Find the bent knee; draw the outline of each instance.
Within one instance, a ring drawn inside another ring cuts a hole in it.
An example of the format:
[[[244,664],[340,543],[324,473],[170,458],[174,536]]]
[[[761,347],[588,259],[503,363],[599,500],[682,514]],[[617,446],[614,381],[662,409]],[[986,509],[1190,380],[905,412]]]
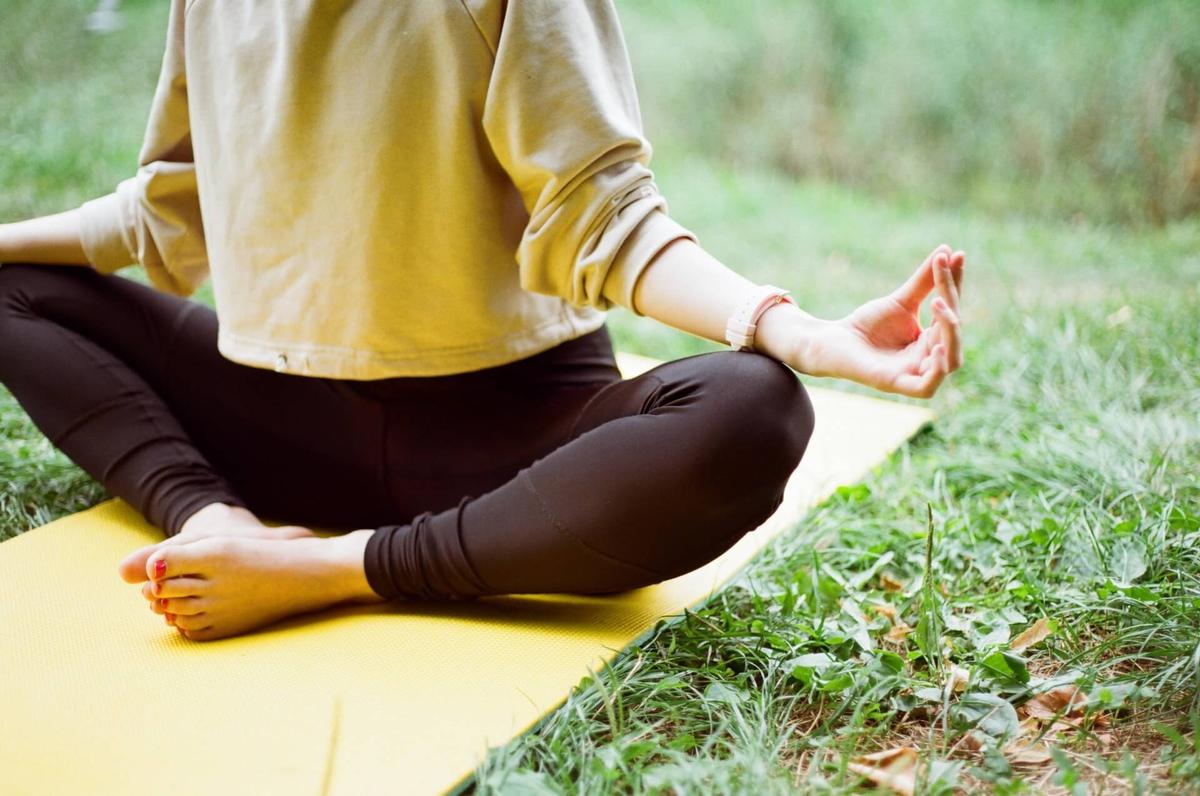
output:
[[[731,464],[753,465],[762,477],[787,478],[802,459],[814,429],[815,417],[809,395],[795,373],[782,363],[760,354],[741,352],[723,352],[713,355],[711,378],[718,416],[713,420],[730,433],[722,434],[723,455],[731,459]]]

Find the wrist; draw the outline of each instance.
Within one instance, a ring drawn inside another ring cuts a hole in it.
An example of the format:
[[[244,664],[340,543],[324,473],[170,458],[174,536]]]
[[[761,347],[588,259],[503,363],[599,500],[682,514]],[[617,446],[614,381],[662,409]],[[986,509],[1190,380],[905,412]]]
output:
[[[832,322],[816,318],[792,303],[780,303],[768,309],[760,318],[755,336],[755,350],[778,360],[801,372],[819,376],[817,356],[820,340]]]

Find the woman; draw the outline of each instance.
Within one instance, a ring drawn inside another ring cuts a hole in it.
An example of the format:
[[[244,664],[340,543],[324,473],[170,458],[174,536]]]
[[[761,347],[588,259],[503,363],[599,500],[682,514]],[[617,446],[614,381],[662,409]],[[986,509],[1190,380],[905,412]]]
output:
[[[808,316],[779,289],[752,284],[711,257],[669,216],[653,182],[628,60],[612,3],[526,0],[425,3],[241,3],[174,0],[165,57],[136,174],[110,195],[57,215],[0,227],[0,377],[51,442],[167,534],[167,540],[132,553],[119,567],[155,610],[189,639],[215,639],[344,601],[465,598],[499,593],[620,591],[682,574],[714,558],[772,513],[812,431],[812,407],[791,369],[925,398],[962,362],[957,305],[965,257],[945,246],[937,247],[905,284],[835,323]],[[635,379],[619,379],[602,312],[614,304],[736,349],[667,363]],[[211,274],[217,313],[182,299]],[[110,274],[134,260],[144,265],[156,291]],[[316,537],[305,525],[361,529],[330,538]],[[922,330],[918,307],[933,292],[933,323]],[[270,529],[260,515],[299,524]]]

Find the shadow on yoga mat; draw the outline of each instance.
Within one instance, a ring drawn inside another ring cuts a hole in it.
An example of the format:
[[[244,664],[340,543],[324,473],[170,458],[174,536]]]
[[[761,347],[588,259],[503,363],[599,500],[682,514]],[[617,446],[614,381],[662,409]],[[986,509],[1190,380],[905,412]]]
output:
[[[166,788],[173,794],[252,793],[318,794],[438,793],[460,786],[491,746],[503,744],[555,709],[582,678],[652,629],[658,620],[704,601],[774,536],[838,486],[859,479],[931,419],[926,409],[856,395],[811,388],[818,427],[777,514],[711,564],[663,584],[606,597],[559,595],[484,598],[479,601],[343,608],[285,622],[250,636],[200,644],[186,641],[148,613],[137,589],[119,580],[114,566],[129,550],[162,537],[118,500],[51,523],[0,545],[0,711],[6,735],[0,747],[0,794],[121,794]],[[627,377],[656,363],[622,354],[620,364]]]

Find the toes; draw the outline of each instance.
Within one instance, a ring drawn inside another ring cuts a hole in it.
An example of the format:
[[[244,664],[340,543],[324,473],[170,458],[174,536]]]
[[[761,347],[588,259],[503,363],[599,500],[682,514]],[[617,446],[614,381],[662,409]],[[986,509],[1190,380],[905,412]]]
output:
[[[122,559],[118,566],[118,571],[121,577],[125,582],[134,583],[147,580],[145,561],[153,551],[155,547],[147,547],[138,550]]]
[[[172,614],[177,617],[184,616],[192,616],[203,613],[208,604],[204,598],[188,597],[180,598],[158,599],[151,602],[151,607],[154,612],[163,615]]]
[[[147,558],[145,564],[146,575],[150,580],[157,581],[183,576],[202,576],[208,568],[234,540],[222,538],[208,538],[186,543],[160,547]]]
[[[193,641],[205,641],[218,639],[224,637],[221,633],[213,628],[209,627],[201,630],[179,630],[180,634],[186,638]]]
[[[125,557],[118,565],[118,570],[121,576],[126,582],[135,583],[144,581],[151,577],[151,571],[148,566],[148,560],[156,552],[165,548],[175,547],[191,543],[192,539],[184,536],[178,535],[154,544],[142,547]]]
[[[183,631],[202,631],[210,627],[210,618],[204,613],[190,615],[174,615],[173,625]]]
[[[140,548],[127,556],[118,564],[118,571],[123,580],[130,583],[142,582],[148,579],[147,559],[165,543],[157,543]]]
[[[149,600],[160,598],[199,596],[205,593],[210,585],[210,581],[201,578],[189,577],[177,577],[164,580],[150,581],[143,584],[141,589],[143,597]]]

